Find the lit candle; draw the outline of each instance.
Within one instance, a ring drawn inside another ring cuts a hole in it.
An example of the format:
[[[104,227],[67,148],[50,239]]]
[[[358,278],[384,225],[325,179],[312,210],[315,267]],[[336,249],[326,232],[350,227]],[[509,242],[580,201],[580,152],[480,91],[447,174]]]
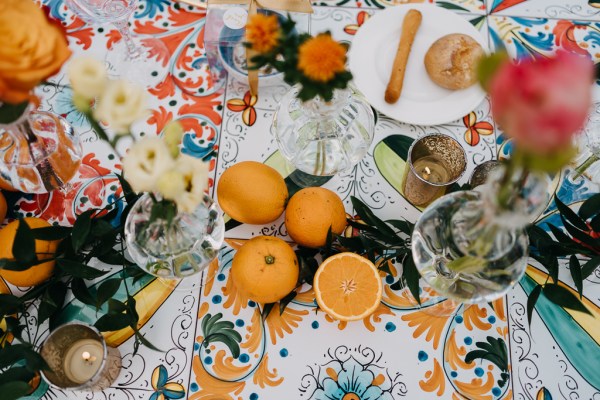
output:
[[[448,187],[459,179],[466,167],[466,158],[464,150],[456,140],[445,135],[439,134],[432,134],[415,141],[409,150],[403,185],[403,196],[414,205],[423,208],[445,193]]]
[[[104,358],[104,348],[101,342],[93,339],[83,339],[73,343],[73,345],[67,350],[64,361],[64,367],[65,375],[72,381],[79,384],[86,382],[92,379],[101,366]]]

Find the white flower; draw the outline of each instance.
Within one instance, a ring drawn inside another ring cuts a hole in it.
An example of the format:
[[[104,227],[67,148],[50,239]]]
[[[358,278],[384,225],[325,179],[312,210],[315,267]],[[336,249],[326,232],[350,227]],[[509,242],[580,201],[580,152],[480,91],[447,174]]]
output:
[[[95,118],[108,124],[117,135],[124,135],[128,133],[132,123],[145,115],[146,111],[145,105],[146,101],[145,90],[140,87],[123,80],[111,81],[101,95],[94,113]]]
[[[159,178],[156,185],[156,190],[161,194],[163,198],[170,200],[177,200],[182,194],[186,189],[186,182],[184,174],[176,168],[174,168],[163,173]]]
[[[73,90],[78,97],[88,100],[90,100],[100,95],[106,86],[107,80],[107,76],[106,69],[103,63],[95,59],[87,57],[73,59],[69,65],[68,70],[68,76]]]
[[[201,203],[205,192],[208,186],[208,164],[204,162],[200,159],[183,154],[180,154],[176,161],[175,167],[183,176],[185,184],[184,190],[175,200],[180,211],[190,213]]]
[[[171,121],[164,127],[163,132],[163,137],[168,146],[172,156],[177,157],[179,153],[179,146],[181,142],[183,136],[184,130],[183,126],[177,121]]]
[[[157,137],[145,138],[134,144],[123,159],[123,172],[125,177],[134,191],[139,192],[154,191],[158,180],[165,172],[171,169],[175,166],[175,162],[171,156],[167,147],[163,140]]]

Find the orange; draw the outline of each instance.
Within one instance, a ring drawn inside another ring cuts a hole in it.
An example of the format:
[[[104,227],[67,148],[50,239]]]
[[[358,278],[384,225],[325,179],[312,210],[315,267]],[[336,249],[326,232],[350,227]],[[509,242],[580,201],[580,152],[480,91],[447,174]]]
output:
[[[313,286],[317,302],[320,308],[332,317],[342,321],[350,321],[363,319],[373,313],[379,306],[382,296],[383,285],[377,269],[371,261],[354,253],[347,252],[337,254],[326,259],[319,267],[314,277]]]
[[[279,218],[285,209],[285,205],[288,198],[288,191],[283,177],[273,168],[258,162],[250,161],[244,161],[231,166],[221,175],[217,187],[217,196],[220,207],[232,218],[242,223],[255,224],[264,224],[269,223]]]
[[[331,225],[332,232],[336,234],[340,234],[344,231],[346,224],[346,215],[344,206],[338,195],[327,189],[319,187],[309,187],[301,190],[294,194],[287,205],[286,212],[285,223],[288,233],[293,240],[300,245],[313,248],[318,247],[323,247],[326,243],[328,231]]]
[[[33,266],[26,270],[22,271],[0,270],[0,276],[13,285],[21,287],[26,287],[35,286],[50,278],[54,270],[55,265],[55,261],[53,260]],[[12,249],[19,221],[15,220],[0,230],[0,258],[13,258]],[[58,246],[58,241],[49,241],[35,240],[35,249],[36,253],[40,259],[51,258]],[[24,218],[24,220],[31,229],[51,226],[48,222],[39,218],[32,217]]]
[[[231,269],[232,278],[239,291],[258,303],[272,303],[280,300],[292,291],[296,286],[299,274],[299,267],[296,255],[292,248],[280,238],[268,236],[259,236],[249,240],[241,246],[234,256]]]
[[[6,200],[3,194],[0,191],[0,224],[2,224],[2,223],[6,217],[7,211],[7,205]]]

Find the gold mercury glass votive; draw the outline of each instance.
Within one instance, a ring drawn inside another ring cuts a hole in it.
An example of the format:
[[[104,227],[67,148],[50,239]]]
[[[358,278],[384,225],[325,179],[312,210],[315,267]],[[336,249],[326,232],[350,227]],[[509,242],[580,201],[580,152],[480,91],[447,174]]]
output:
[[[403,190],[405,198],[414,205],[420,207],[425,207],[444,194],[449,186],[457,181],[465,172],[467,164],[466,154],[459,142],[448,136],[440,134],[430,134],[414,141],[408,152],[408,157],[403,180]]]
[[[494,160],[488,160],[476,166],[469,180],[469,184],[471,189],[473,189],[479,186],[485,184],[491,172],[500,167],[501,167],[500,161]]]
[[[40,353],[50,367],[51,371],[43,371],[42,375],[49,384],[55,388],[73,390],[100,391],[109,387],[118,376],[121,368],[121,357],[118,349],[107,346],[103,337],[97,329],[85,324],[75,322],[63,325],[52,331],[41,346]]]

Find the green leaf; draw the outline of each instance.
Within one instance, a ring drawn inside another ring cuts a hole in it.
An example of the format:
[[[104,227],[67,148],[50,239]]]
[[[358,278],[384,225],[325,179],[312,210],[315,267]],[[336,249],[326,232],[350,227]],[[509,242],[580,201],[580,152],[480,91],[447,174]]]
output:
[[[361,218],[366,223],[379,229],[381,233],[382,233],[393,238],[397,237],[397,236],[393,229],[389,227],[386,223],[374,215],[374,213],[363,203],[357,198],[351,195],[351,201],[356,212]]]
[[[419,289],[419,283],[420,275],[415,265],[411,254],[407,254],[403,260],[403,269],[402,276],[415,300],[417,301],[420,306],[421,303]]]
[[[583,283],[581,266],[578,259],[576,255],[571,255],[569,263],[570,272],[581,299],[583,294]]]
[[[103,271],[93,268],[81,263],[74,261],[60,258],[56,260],[56,265],[64,272],[74,277],[85,279],[93,279],[98,278],[106,274],[109,271]]]
[[[13,381],[15,382],[10,382],[0,385],[0,392],[2,395],[3,400],[17,400],[27,395],[31,389],[31,388],[27,382],[19,381]]]
[[[568,222],[577,228],[581,230],[586,231],[589,229],[584,220],[558,198],[558,196],[555,196],[555,202],[557,207],[560,212],[561,216],[565,218]]]
[[[9,315],[19,311],[23,304],[21,299],[11,294],[0,293],[0,310],[2,315]]]
[[[108,300],[108,306],[109,314],[121,314],[127,310],[127,306],[122,302],[112,298],[111,298],[109,299]]]
[[[590,311],[580,302],[578,298],[574,295],[567,289],[557,284],[546,284],[543,289],[543,293],[547,299],[555,304],[564,308],[571,309],[576,311],[580,311],[591,315]]]
[[[120,287],[122,282],[121,279],[115,279],[111,279],[107,280],[100,284],[97,291],[96,300],[96,307],[99,308],[103,304],[110,298],[113,297]]]
[[[115,174],[117,177],[121,186],[123,193],[128,204],[132,204],[134,203],[137,196],[126,179],[120,174]]]
[[[532,317],[533,310],[537,301],[542,290],[542,285],[537,285],[531,292],[528,297],[527,304],[527,315],[529,323],[529,325],[531,325]]]
[[[332,245],[334,240],[334,236],[332,232],[332,226],[330,225],[327,232],[326,241],[324,249],[324,259],[328,258],[332,253]]]
[[[587,279],[595,270],[600,264],[600,255],[595,257],[594,257],[589,260],[582,266],[581,271],[582,279]]]
[[[21,103],[16,104],[2,103],[0,106],[0,124],[9,124],[19,119],[23,115],[29,104],[29,100]]]
[[[17,262],[26,264],[36,261],[35,239],[31,230],[24,219],[20,219],[19,222],[12,247],[13,256]]]
[[[279,312],[281,316],[285,310],[285,309],[290,302],[297,296],[297,292],[294,290],[287,295],[279,301]]]
[[[592,196],[585,201],[581,206],[577,214],[582,218],[580,219],[586,220],[600,213],[600,192]]]
[[[538,261],[540,264],[546,268],[551,278],[555,283],[558,282],[559,272],[559,266],[557,257],[550,255],[538,255],[532,254],[531,257]]]
[[[94,325],[98,330],[102,332],[111,331],[117,331],[129,326],[131,322],[130,316],[126,314],[108,314],[101,317]]]
[[[411,236],[415,225],[405,220],[387,220],[386,222],[399,230],[409,236]]]
[[[99,238],[104,236],[110,234],[116,235],[117,231],[110,223],[102,219],[97,219],[93,221],[91,232],[94,237]]]
[[[88,210],[78,216],[73,227],[72,234],[71,232],[73,251],[78,252],[86,242],[91,228],[91,221],[92,215],[95,210]]]
[[[71,288],[72,292],[76,299],[87,305],[96,306],[96,301],[91,294],[88,288],[83,279],[79,278],[74,278],[71,282]]]
[[[61,240],[67,237],[72,232],[72,228],[68,227],[58,226],[49,226],[51,227],[46,227],[31,229],[32,234],[36,240],[49,241]]]
[[[590,236],[586,233],[579,230],[565,220],[565,218],[561,215],[561,219],[565,228],[570,235],[575,239],[579,241],[592,247],[600,246],[600,239],[595,239]]]
[[[34,372],[33,372],[28,369],[24,367],[13,367],[0,373],[0,386],[8,382],[15,381],[19,381],[28,382],[35,376]]]
[[[571,238],[568,236],[559,228],[550,223],[547,224],[547,225],[553,234],[559,242],[564,243],[569,243],[573,242]]]
[[[160,349],[155,346],[140,333],[138,329],[134,329],[136,341],[140,342],[146,347],[159,352],[165,353],[165,351]]]
[[[62,308],[67,292],[67,286],[63,281],[58,281],[47,288],[43,296],[42,295],[40,306],[38,312],[38,324],[42,323],[49,318],[58,310]]]
[[[477,67],[477,73],[480,85],[483,89],[487,91],[489,90],[489,86],[494,76],[501,66],[508,62],[509,58],[508,54],[503,51],[493,53],[481,59]]]
[[[268,304],[264,304],[261,313],[262,317],[265,321],[268,316],[276,303],[266,303]]]

